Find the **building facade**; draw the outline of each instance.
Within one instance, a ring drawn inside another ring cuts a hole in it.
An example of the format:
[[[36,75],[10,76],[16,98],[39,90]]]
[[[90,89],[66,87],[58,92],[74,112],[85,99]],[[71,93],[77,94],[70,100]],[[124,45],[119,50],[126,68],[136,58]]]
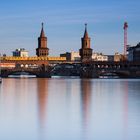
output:
[[[87,28],[87,24],[85,24],[85,32],[83,38],[81,38],[82,46],[80,50],[79,51],[80,57],[81,55],[81,60],[82,62],[87,61],[93,60],[92,59],[92,49],[90,47],[90,37],[88,35]]]
[[[128,51],[128,56],[127,54],[128,58],[128,61],[140,61],[140,44],[139,42],[136,46],[130,47],[129,47],[127,51]]]
[[[114,56],[114,61],[117,62],[123,61],[126,60],[125,56],[121,54],[120,55],[117,51]]]
[[[66,59],[66,61],[71,61],[71,53],[69,52],[65,52],[67,53],[60,54],[60,57],[65,57]]]
[[[81,60],[81,58],[79,54],[79,52],[75,52],[73,51],[71,52],[67,52],[63,54],[60,54],[61,57],[66,57],[66,60],[69,61],[73,61],[77,62]],[[93,54],[92,52],[92,60],[95,61],[109,61],[109,60],[109,56],[107,55],[101,54],[103,53],[98,53],[94,52]],[[114,56],[111,57],[113,57],[110,61],[115,61],[112,59],[114,59]]]
[[[49,54],[49,48],[47,46],[47,37],[45,36],[43,24],[42,22],[42,27],[41,31],[40,36],[38,39],[38,48],[36,50],[36,55],[39,57],[47,57]]]
[[[93,53],[92,56],[92,60],[95,61],[108,61],[108,56],[101,53]]]
[[[81,59],[80,54],[79,56],[79,52],[77,52],[71,51],[73,52],[68,52],[61,54],[60,53],[60,57],[66,57],[66,60],[69,61],[80,61]]]
[[[29,55],[28,56],[28,51],[27,51],[23,48],[19,48],[21,49],[15,49],[17,50],[13,51],[13,56],[16,57],[28,57]]]

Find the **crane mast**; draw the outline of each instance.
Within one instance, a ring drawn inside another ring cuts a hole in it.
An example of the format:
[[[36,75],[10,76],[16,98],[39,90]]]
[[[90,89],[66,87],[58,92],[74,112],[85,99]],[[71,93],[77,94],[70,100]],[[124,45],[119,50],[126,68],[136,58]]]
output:
[[[127,35],[128,23],[126,21],[124,24],[124,29],[123,27],[124,31],[124,56],[128,55],[127,54]]]

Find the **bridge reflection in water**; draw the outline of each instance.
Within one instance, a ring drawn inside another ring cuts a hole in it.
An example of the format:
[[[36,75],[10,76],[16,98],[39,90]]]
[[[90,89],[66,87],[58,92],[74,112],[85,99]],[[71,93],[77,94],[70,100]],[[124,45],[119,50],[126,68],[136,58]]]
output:
[[[20,79],[14,78],[10,79],[3,79],[3,84],[0,85],[0,121],[3,127],[1,128],[0,135],[0,139],[16,139],[18,136],[18,139],[42,140],[53,139],[55,140],[60,139],[64,140],[67,139],[77,140],[110,139],[120,139],[127,140],[133,138],[137,140],[140,138],[139,131],[138,129],[140,125],[139,120],[139,115],[140,113],[138,103],[139,105],[140,93],[139,95],[140,85],[139,87],[140,81],[139,79],[81,79],[54,79],[28,78]]]

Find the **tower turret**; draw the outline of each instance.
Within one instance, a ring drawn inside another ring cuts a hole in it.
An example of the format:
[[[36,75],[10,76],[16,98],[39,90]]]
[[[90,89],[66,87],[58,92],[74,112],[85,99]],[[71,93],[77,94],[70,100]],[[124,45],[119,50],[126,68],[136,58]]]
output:
[[[85,30],[83,38],[81,39],[82,43],[82,48],[90,48],[90,37],[88,37],[87,26],[87,24],[85,24]]]
[[[47,48],[47,37],[45,36],[44,29],[44,25],[42,22],[42,27],[41,31],[40,36],[38,39],[38,48],[36,50],[36,54],[39,58],[41,56],[45,57],[49,55],[49,48]]]
[[[92,58],[92,49],[90,47],[90,37],[88,35],[87,28],[87,24],[85,24],[85,30],[83,38],[81,38],[82,46],[80,50],[79,51],[80,57],[81,55],[81,59],[82,63],[84,61],[90,61]]]

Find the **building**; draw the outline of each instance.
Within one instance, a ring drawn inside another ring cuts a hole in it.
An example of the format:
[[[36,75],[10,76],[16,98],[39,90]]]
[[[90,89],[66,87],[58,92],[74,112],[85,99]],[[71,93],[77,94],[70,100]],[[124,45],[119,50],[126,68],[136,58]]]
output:
[[[42,27],[41,31],[40,36],[38,39],[38,48],[36,50],[36,55],[39,57],[47,57],[49,54],[49,48],[47,48],[47,37],[45,36],[43,24],[42,22]]]
[[[116,52],[114,56],[114,61],[116,62],[120,62],[122,59],[122,55],[117,52]]]
[[[14,63],[0,63],[0,67],[3,68],[15,68],[16,66],[16,64]]]
[[[127,49],[128,52],[128,56],[127,54],[128,60],[129,61],[140,61],[140,43],[136,44],[138,45],[132,47],[128,47],[128,51]]]
[[[81,38],[82,46],[80,50],[79,51],[80,57],[81,55],[81,60],[82,62],[87,61],[93,60],[92,59],[92,49],[90,47],[90,37],[88,35],[87,28],[87,24],[85,24],[85,32],[83,38]]]
[[[108,60],[109,62],[113,62],[114,60],[114,55],[106,55],[108,56]]]
[[[19,48],[21,49],[15,49],[17,50],[13,51],[13,56],[16,57],[28,57],[29,55],[28,56],[28,51],[27,51],[23,48]]]
[[[71,61],[80,61],[81,60],[79,52],[76,52],[72,51],[71,54]]]
[[[92,60],[95,61],[108,61],[108,56],[106,55],[101,54],[103,53],[93,53],[92,56]]]
[[[79,52],[75,52],[73,51],[71,52],[67,52],[63,54],[60,54],[61,57],[66,57],[66,60],[69,61],[77,61],[77,62],[81,60],[81,58],[79,54]],[[105,55],[101,53],[94,53],[96,52],[92,53],[92,59],[90,60],[97,61],[108,61],[109,60],[109,56]],[[115,58],[113,56],[112,61],[115,61],[113,59]]]
[[[69,61],[80,61],[81,59],[79,53],[80,52],[76,52],[72,51],[73,52],[67,52],[63,54],[60,54],[60,57],[66,57],[66,60]]]
[[[71,53],[69,52],[65,52],[67,53],[60,54],[60,57],[65,57],[66,59],[66,61],[71,61]]]

